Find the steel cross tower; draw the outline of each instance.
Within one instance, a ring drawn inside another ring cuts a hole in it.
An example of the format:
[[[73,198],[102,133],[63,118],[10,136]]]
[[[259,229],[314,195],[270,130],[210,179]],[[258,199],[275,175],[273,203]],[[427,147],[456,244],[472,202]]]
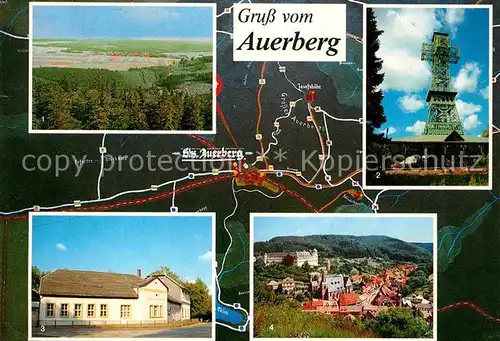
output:
[[[431,83],[426,100],[428,104],[428,113],[426,125],[422,135],[448,135],[454,131],[463,136],[464,132],[456,106],[455,98],[457,94],[452,87],[450,83],[450,63],[456,64],[459,59],[459,47],[452,47],[449,35],[445,33],[434,32],[431,43],[424,42],[422,45],[421,56],[421,61],[430,61],[432,69],[432,78]]]

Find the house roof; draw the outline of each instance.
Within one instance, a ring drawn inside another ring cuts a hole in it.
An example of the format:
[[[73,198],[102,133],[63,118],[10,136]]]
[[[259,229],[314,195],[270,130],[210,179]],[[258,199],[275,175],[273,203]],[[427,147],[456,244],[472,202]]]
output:
[[[144,280],[134,275],[105,272],[101,272],[74,270],[65,270],[59,269],[42,277],[40,287],[40,295],[45,296],[94,297],[121,298],[138,298],[138,295],[134,289],[148,284],[153,278]]]
[[[168,296],[168,302],[169,302],[181,305],[182,303],[181,301],[174,298],[170,296]]]
[[[341,306],[345,306],[358,304],[360,301],[359,295],[355,293],[348,293],[344,294],[341,294],[339,297],[339,302]]]
[[[158,270],[150,274],[145,278],[147,279],[157,277],[161,279],[161,277],[163,277],[167,278],[181,288],[185,290],[187,290],[187,288],[182,284],[177,281],[171,277],[165,274]]]

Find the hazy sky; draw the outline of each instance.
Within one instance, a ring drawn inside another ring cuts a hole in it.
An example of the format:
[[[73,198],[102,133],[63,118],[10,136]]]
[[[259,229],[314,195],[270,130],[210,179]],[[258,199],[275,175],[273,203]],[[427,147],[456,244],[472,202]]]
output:
[[[352,217],[347,218],[316,216],[312,216],[305,217],[256,217],[254,221],[254,241],[266,241],[277,236],[302,236],[320,234],[355,235],[355,236],[378,235],[383,235],[409,242],[433,242],[433,222],[432,218],[413,217],[409,218],[375,217],[371,215],[364,218]]]
[[[33,13],[33,38],[61,38],[74,39],[97,38],[106,39],[147,38],[211,38],[213,34],[213,19],[212,7],[172,7],[156,6],[148,7],[102,6],[34,6]]]

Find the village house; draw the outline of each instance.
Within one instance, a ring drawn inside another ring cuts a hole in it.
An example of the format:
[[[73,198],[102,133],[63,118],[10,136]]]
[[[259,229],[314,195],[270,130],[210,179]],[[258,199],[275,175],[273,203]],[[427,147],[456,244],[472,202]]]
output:
[[[172,278],[164,274],[156,275],[152,274],[145,278],[156,277],[160,279],[170,290],[168,294],[168,301],[169,305],[168,312],[168,320],[171,321],[189,320],[191,318],[190,313],[190,308],[191,304],[189,295],[186,288],[181,284]]]
[[[272,290],[275,291],[278,289],[280,283],[276,281],[272,280],[271,281],[267,283],[267,286],[271,287]]]
[[[300,281],[295,281],[295,286],[294,290],[297,294],[299,292],[304,292],[309,290],[309,283],[304,282]]]
[[[170,294],[174,291],[175,283],[166,284],[159,276],[152,276],[142,280],[140,269],[136,275],[102,272],[71,270],[64,270],[58,269],[42,277],[40,285],[40,324],[49,325],[110,324],[155,323],[163,323],[174,318],[171,307],[172,301],[176,298]]]
[[[293,278],[286,277],[281,283],[282,288],[282,292],[287,294],[291,294],[294,292],[295,286],[295,282]]]
[[[339,294],[344,293],[349,293],[353,291],[353,286],[349,276],[339,275],[324,275],[322,280],[321,287],[321,295],[323,299],[328,300],[333,300],[337,298]]]
[[[301,267],[307,262],[310,266],[318,266],[319,262],[318,253],[316,249],[311,250],[313,251],[302,251],[278,253],[264,253],[264,262],[266,266],[274,264],[279,264],[284,262],[290,265],[295,265]]]

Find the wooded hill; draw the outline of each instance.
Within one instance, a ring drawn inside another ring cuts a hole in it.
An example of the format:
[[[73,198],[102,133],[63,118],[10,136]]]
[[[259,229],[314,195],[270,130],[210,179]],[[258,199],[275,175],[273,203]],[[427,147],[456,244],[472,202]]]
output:
[[[169,74],[169,69],[156,67],[139,69],[131,69],[127,71],[113,71],[102,69],[50,68],[33,68],[33,129],[75,130],[212,130],[212,92],[194,91],[199,88],[212,90],[212,72],[191,70],[191,66],[179,66],[189,71],[178,74]]]
[[[338,235],[313,235],[309,236],[293,236],[275,237],[266,242],[255,242],[254,249],[256,255],[273,252],[289,252],[316,249],[318,250],[320,257],[329,258],[337,257],[352,258],[375,257],[397,261],[417,263],[427,263],[432,262],[432,254],[423,248],[401,240],[385,236],[360,236]]]

